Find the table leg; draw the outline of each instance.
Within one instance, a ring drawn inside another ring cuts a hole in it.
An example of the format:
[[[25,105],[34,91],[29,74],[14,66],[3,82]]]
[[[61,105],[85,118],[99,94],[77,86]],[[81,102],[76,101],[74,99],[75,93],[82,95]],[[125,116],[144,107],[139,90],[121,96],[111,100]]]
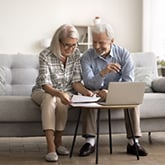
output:
[[[69,156],[71,159],[73,151],[75,143],[76,138],[79,125],[80,121],[81,113],[81,109],[79,109],[79,112],[77,121],[75,130],[73,139],[71,148]]]
[[[100,109],[98,109],[97,112],[97,131],[96,144],[96,164],[98,164],[98,155],[99,149],[98,151],[99,137],[99,124],[100,120],[99,122],[100,118]]]
[[[111,124],[111,111],[112,110],[108,109],[108,115],[109,129],[109,142],[110,154],[112,154],[112,137]]]
[[[129,111],[130,110],[126,109],[126,113],[128,117],[128,120],[131,132],[133,140],[135,145],[136,151],[137,160],[139,160],[139,155],[137,147],[137,143],[136,143],[134,134],[132,126],[132,122],[130,116]]]

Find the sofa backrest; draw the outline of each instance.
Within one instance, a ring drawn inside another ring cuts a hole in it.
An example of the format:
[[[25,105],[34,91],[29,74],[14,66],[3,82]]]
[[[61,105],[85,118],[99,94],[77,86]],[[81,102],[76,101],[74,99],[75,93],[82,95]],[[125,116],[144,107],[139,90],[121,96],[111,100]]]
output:
[[[8,95],[27,96],[31,94],[31,91],[38,73],[38,55],[34,55],[30,54],[31,55],[25,54],[0,54],[0,76],[1,82],[0,91],[0,95]],[[4,77],[4,78],[2,77],[3,75]],[[3,84],[4,86],[4,87],[2,86]],[[3,90],[4,88],[4,92]]]
[[[35,83],[35,80],[38,74],[38,55],[18,54],[0,54],[0,95],[15,95],[19,96],[23,95],[27,96],[31,94],[31,92],[32,88]],[[135,64],[135,70],[136,74],[135,75],[135,79],[138,81],[145,81],[147,86],[150,87],[151,85],[151,80],[158,77],[158,73],[157,69],[156,58],[155,54],[151,52],[140,52],[136,53],[131,53],[132,56]]]
[[[145,82],[146,85],[145,92],[152,92],[152,81],[157,78],[158,78],[158,71],[157,66],[156,55],[154,53],[150,52],[138,52],[136,53],[132,53],[133,61],[134,59],[135,69],[135,81],[140,82]]]

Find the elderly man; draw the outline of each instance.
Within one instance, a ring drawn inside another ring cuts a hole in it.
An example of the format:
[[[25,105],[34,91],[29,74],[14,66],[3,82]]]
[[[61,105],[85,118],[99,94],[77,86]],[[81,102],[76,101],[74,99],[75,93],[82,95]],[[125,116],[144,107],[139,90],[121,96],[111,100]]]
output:
[[[91,48],[84,53],[81,59],[82,71],[83,79],[85,87],[93,91],[97,91],[98,95],[105,99],[106,98],[107,90],[109,82],[115,82],[119,81],[124,82],[130,82],[134,81],[134,64],[129,52],[125,49],[114,44],[114,36],[112,28],[109,24],[96,24],[92,29],[93,48]],[[83,110],[83,135],[86,139],[86,143],[82,147],[80,150],[79,156],[87,156],[94,152],[95,148],[95,143],[96,121],[96,110]],[[138,151],[140,156],[146,156],[147,154],[146,150],[140,145],[139,140],[141,136],[140,121],[140,115],[139,108],[134,109],[136,110],[131,110],[130,112],[133,123],[133,127],[135,136],[135,140],[138,147]],[[136,155],[136,150],[128,124],[128,120],[125,114],[125,119],[126,127],[128,142],[127,149],[127,153],[130,154]]]

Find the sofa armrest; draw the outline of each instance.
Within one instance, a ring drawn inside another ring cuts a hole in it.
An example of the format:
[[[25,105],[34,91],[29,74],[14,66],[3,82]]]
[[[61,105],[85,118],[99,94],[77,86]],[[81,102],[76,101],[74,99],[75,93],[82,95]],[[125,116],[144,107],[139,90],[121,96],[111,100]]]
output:
[[[165,77],[159,77],[161,78],[154,79],[151,84],[151,86],[154,92],[158,92],[165,93]]]

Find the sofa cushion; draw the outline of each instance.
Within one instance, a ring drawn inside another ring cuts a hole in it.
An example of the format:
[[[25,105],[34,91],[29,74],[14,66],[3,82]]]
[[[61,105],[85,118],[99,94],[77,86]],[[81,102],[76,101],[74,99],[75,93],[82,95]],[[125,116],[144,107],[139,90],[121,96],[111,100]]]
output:
[[[153,76],[153,72],[151,67],[135,67],[134,74],[135,72],[135,81],[138,82],[145,82],[146,86],[145,88],[145,92],[152,92],[151,85]]]
[[[36,78],[38,74],[38,55],[18,54],[0,54],[0,66],[5,68],[5,95],[11,96],[30,96],[31,94],[32,87],[34,86]]]
[[[0,65],[0,95],[5,95],[5,81],[6,83],[5,78],[5,74],[4,67],[1,67]]]
[[[152,81],[152,88],[154,92],[165,92],[165,77],[161,77],[163,78],[159,78]]]
[[[156,56],[154,53],[150,52],[139,52],[135,53],[131,53],[131,55],[132,55],[135,66],[135,68],[138,67],[147,67],[151,68],[153,73],[153,78],[151,79],[154,79],[158,77],[157,63]]]
[[[41,121],[41,112],[40,108],[37,104],[33,102],[30,96],[0,96],[0,121],[3,122],[39,122]]]

